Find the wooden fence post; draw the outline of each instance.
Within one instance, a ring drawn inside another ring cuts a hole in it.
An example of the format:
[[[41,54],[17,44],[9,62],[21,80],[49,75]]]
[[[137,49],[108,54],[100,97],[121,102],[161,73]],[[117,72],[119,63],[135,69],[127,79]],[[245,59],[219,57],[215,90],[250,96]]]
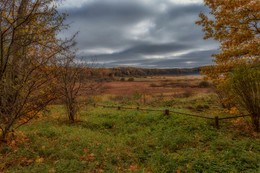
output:
[[[143,100],[144,106],[146,103],[146,97],[144,93],[143,95]]]
[[[165,115],[169,115],[170,113],[168,109],[165,109]]]
[[[215,126],[218,130],[219,128],[219,117],[217,116],[215,116]]]
[[[122,109],[120,108],[122,107],[118,106],[118,110]]]
[[[141,108],[137,107],[137,111],[138,110]]]
[[[96,104],[94,104],[94,107],[96,107]]]

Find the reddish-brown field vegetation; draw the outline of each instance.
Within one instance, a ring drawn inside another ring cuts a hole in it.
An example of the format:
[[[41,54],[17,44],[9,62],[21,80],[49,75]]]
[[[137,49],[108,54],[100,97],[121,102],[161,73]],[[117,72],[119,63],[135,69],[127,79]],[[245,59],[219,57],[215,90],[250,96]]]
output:
[[[173,95],[182,94],[188,90],[192,92],[201,93],[209,92],[212,89],[208,88],[203,88],[199,86],[199,83],[204,80],[203,79],[202,77],[191,77],[177,76],[179,77],[169,76],[165,77],[159,76],[161,77],[145,78],[136,78],[135,81],[117,81],[105,82],[103,85],[104,90],[103,93],[106,94],[121,95],[125,95],[129,96],[134,94],[136,92],[152,95],[153,94],[158,94]]]

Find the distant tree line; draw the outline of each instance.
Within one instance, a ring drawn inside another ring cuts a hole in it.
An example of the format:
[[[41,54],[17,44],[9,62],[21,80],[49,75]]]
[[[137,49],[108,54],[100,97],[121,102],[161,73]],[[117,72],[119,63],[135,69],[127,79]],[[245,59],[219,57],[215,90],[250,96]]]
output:
[[[91,77],[89,76],[96,77],[112,77],[127,77],[131,76],[136,77],[150,76],[165,75],[185,75],[200,74],[200,67],[194,68],[182,68],[162,69],[147,69],[131,67],[117,67],[113,68],[92,68],[88,70],[86,70],[85,77]]]
[[[114,75],[117,76],[121,77],[126,76],[148,76],[165,75],[186,75],[195,74],[199,74],[201,70],[200,69],[199,67],[195,68],[180,68],[162,69],[155,69],[157,68],[151,69],[147,69],[131,67],[118,67],[116,68],[112,68],[111,70]]]

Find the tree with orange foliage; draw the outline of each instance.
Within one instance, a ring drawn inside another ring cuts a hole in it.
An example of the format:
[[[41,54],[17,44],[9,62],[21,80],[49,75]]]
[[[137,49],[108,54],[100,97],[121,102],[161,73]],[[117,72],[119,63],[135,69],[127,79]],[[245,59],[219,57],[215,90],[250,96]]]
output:
[[[57,7],[58,0],[1,0],[0,3],[0,140],[4,141],[10,131],[26,123],[38,115],[50,102],[56,98],[56,88],[55,79],[57,75],[56,60],[73,45],[72,39],[64,40],[58,39],[57,35],[60,30],[68,28],[64,23],[65,15],[58,14]]]
[[[220,42],[220,46],[219,49],[221,52],[217,54],[213,54],[215,65],[204,67],[203,72],[207,78],[212,80],[217,84],[217,89],[226,93],[230,93],[226,85],[231,79],[233,75],[231,75],[236,67],[241,66],[246,66],[259,71],[260,36],[260,26],[259,22],[260,18],[260,4],[259,0],[204,0],[206,6],[208,6],[210,10],[210,16],[202,13],[199,14],[200,20],[195,23],[201,25],[205,34],[204,39],[212,38]],[[232,94],[227,94],[223,99],[227,102],[234,102]],[[251,114],[252,117],[259,116],[260,112],[252,114],[254,111],[250,108],[246,110]],[[255,97],[251,99],[260,99],[260,98]],[[259,87],[257,92],[259,93]]]

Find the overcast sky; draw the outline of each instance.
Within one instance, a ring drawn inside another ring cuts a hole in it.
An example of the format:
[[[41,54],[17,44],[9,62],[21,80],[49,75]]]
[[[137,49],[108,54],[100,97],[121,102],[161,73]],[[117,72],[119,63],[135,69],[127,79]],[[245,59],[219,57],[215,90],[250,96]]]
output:
[[[63,35],[79,31],[79,33],[76,39],[79,57],[94,58],[101,66],[108,67],[129,66],[147,68],[165,68],[188,67],[195,67],[212,64],[211,54],[217,51],[218,43],[212,40],[203,40],[203,33],[200,26],[195,25],[199,12],[206,12],[209,10],[203,5],[202,0],[65,0],[59,11],[66,11],[69,15],[66,23],[71,23],[71,27],[67,33],[63,33]]]

